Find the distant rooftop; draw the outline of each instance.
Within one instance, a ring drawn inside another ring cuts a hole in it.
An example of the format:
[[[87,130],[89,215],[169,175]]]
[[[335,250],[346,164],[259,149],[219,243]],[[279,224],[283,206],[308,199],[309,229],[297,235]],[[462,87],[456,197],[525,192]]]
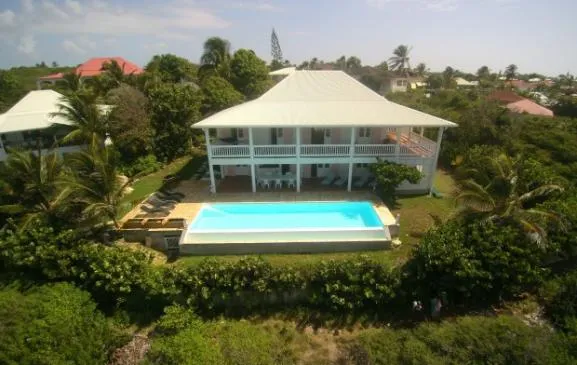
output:
[[[74,72],[78,75],[85,77],[93,77],[101,74],[104,64],[108,62],[115,61],[119,64],[125,75],[135,74],[139,74],[143,72],[143,69],[137,65],[121,57],[102,57],[100,58],[92,58],[77,67]],[[57,73],[38,78],[40,80],[55,80],[62,79],[64,75],[63,73]]]

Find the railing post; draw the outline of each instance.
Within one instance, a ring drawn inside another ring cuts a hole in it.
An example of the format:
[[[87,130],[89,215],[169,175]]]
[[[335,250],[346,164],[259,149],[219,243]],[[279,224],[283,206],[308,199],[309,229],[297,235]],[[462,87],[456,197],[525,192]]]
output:
[[[297,127],[295,132],[296,142],[296,188],[297,192],[300,192],[301,182],[301,175],[300,156],[301,152],[300,148],[301,138],[301,131],[300,127]]]
[[[353,166],[353,162],[355,154],[355,143],[356,129],[355,127],[351,127],[351,132],[349,160],[348,179],[348,183],[347,190],[349,193],[352,189],[352,184]]]
[[[210,142],[209,128],[205,128],[204,130],[206,143],[209,166],[210,181],[211,183],[210,188],[210,192],[212,193],[216,193],[216,188],[215,179],[212,160],[212,148]]]
[[[443,135],[445,128],[446,127],[440,127],[438,132],[437,141],[434,159],[432,163],[432,167],[433,167],[429,183],[429,195],[432,196],[434,178],[436,173],[441,144]]]
[[[395,129],[396,142],[395,149],[395,159],[398,164],[400,161],[400,142],[401,144],[399,129],[398,127],[396,128]]]

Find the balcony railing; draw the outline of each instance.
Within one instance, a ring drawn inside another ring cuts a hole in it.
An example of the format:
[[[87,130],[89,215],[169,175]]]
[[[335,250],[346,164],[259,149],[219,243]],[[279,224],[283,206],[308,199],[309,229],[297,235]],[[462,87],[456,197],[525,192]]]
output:
[[[255,145],[254,148],[254,157],[277,157],[296,156],[296,145]]]
[[[323,145],[300,145],[300,155],[306,157],[320,157],[324,156],[337,157],[345,157],[350,155],[350,145],[334,144],[327,144]]]
[[[212,157],[216,158],[239,157],[250,157],[250,149],[248,145],[212,145]]]
[[[386,145],[354,145],[354,156],[376,156],[395,155],[395,145],[388,144]]]

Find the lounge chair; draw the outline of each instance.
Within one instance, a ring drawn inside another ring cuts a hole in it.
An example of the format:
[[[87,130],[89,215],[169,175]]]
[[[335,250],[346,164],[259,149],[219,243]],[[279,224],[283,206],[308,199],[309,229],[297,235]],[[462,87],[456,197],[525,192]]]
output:
[[[358,180],[354,182],[353,186],[356,188],[361,188],[365,186],[368,183],[369,179],[369,175],[361,175]]]
[[[343,186],[347,184],[348,180],[347,178],[342,177],[338,177],[338,179],[332,183],[336,186],[342,187]]]
[[[165,207],[150,207],[145,205],[141,205],[140,208],[140,209],[146,213],[154,214],[159,213],[164,213],[162,214],[167,215],[170,213],[170,209],[168,209]]]
[[[323,179],[321,182],[322,185],[329,185],[334,181],[336,177],[333,172],[329,172]]]
[[[160,198],[154,194],[153,194],[149,196],[149,198],[145,202],[153,206],[174,206],[174,205],[179,202],[175,200],[165,200]]]
[[[169,201],[173,201],[180,202],[184,196],[182,195],[184,194],[169,194],[159,191],[160,192],[156,192],[155,195],[156,196],[162,200]]]

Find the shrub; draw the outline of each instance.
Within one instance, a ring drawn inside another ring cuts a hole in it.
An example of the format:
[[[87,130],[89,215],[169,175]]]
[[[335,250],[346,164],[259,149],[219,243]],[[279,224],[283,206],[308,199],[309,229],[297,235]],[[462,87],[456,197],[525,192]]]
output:
[[[410,293],[424,299],[443,293],[447,294],[449,300],[455,303],[469,305],[486,303],[505,297],[511,297],[536,287],[546,272],[541,267],[543,252],[534,244],[527,239],[524,233],[517,228],[506,225],[499,225],[489,222],[465,224],[456,222],[450,222],[427,233],[419,246],[415,249],[413,258],[406,266],[405,289]]]
[[[373,329],[363,333],[349,346],[348,355],[353,364],[381,364],[385,365],[404,364],[505,364],[509,365],[520,364],[568,364],[577,359],[571,358],[569,344],[546,328],[528,326],[518,319],[510,316],[501,316],[496,318],[478,317],[463,317],[453,322],[444,322],[440,324],[423,324],[411,330]]]
[[[575,335],[577,335],[577,270],[569,274],[546,283],[541,291],[541,297],[544,303],[546,313],[551,320],[553,324],[562,329],[575,331]]]
[[[4,289],[0,293],[0,363],[5,364],[37,365],[42,364],[58,365],[71,364],[85,365],[106,363],[109,351],[121,342],[121,337],[110,327],[103,315],[96,310],[96,306],[88,294],[68,284],[62,283],[33,288],[25,292],[20,292],[14,288]]]
[[[129,165],[122,168],[124,174],[130,177],[139,174],[143,175],[150,174],[159,170],[163,165],[157,160],[156,155],[150,154],[145,156],[140,157],[135,161]]]
[[[377,163],[371,165],[371,170],[375,177],[379,195],[386,203],[393,204],[395,201],[395,192],[399,185],[405,181],[414,184],[418,183],[422,179],[422,174],[414,167],[404,165],[379,159]]]

